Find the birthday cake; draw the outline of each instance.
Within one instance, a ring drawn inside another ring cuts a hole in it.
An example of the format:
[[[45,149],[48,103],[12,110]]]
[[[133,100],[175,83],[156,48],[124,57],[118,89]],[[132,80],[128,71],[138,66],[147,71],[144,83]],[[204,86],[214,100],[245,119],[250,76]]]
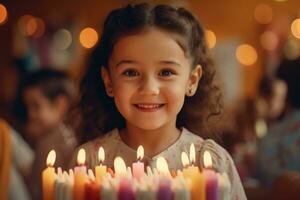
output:
[[[156,162],[156,168],[144,167],[140,153],[143,149],[140,146],[138,150],[137,162],[133,163],[132,167],[126,166],[124,160],[120,157],[115,157],[113,170],[102,164],[105,156],[102,146],[99,150],[99,155],[100,165],[96,166],[94,171],[86,168],[84,164],[85,156],[85,152],[82,148],[78,154],[78,166],[68,171],[64,171],[60,168],[56,169],[53,167],[56,155],[54,150],[50,151],[48,155],[47,162],[48,167],[42,172],[43,192],[43,199],[46,200],[100,200],[193,200],[229,200],[231,187],[228,177],[226,173],[220,174],[211,169],[212,161],[209,152],[204,152],[204,160],[205,168],[200,168],[193,165],[193,152],[190,150],[190,157],[183,151],[181,157],[184,169],[175,171],[169,171],[167,162],[163,157],[159,157]],[[193,149],[193,143],[190,148]]]

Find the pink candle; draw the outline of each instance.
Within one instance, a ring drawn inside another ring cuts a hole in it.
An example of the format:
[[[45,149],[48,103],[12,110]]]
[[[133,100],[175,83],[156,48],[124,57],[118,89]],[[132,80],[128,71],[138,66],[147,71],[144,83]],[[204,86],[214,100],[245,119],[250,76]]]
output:
[[[137,179],[138,181],[144,174],[144,163],[140,161],[143,159],[144,154],[144,150],[142,146],[141,145],[138,147],[137,154],[137,162],[134,162],[132,165],[133,177]]]
[[[212,160],[209,152],[205,150],[204,155],[204,163],[205,169],[203,169],[203,174],[205,178],[206,196],[206,200],[218,200],[218,177],[216,172],[211,169],[212,167]]]

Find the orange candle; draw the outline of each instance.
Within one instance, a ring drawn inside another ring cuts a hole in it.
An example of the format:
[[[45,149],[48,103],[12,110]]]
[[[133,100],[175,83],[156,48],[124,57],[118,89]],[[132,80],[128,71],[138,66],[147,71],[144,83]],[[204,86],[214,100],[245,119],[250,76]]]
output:
[[[42,184],[43,196],[43,200],[54,200],[54,184],[56,176],[55,170],[53,166],[55,162],[56,156],[56,154],[54,150],[51,150],[48,154],[46,164],[47,164],[47,168],[42,172]]]
[[[86,183],[88,179],[87,177],[86,166],[84,165],[85,161],[85,157],[86,157],[84,149],[80,149],[78,153],[77,160],[78,166],[75,167],[74,172],[74,183],[73,192],[74,200],[84,200],[85,196],[85,183]]]
[[[182,157],[181,157],[183,165],[185,167],[183,170],[183,176],[186,178],[191,180],[190,190],[191,192],[191,199],[194,200],[205,200],[206,196],[205,187],[205,179],[202,173],[200,173],[199,168],[195,166],[194,167],[195,159],[195,149],[193,144],[191,144],[190,149],[190,160],[189,162],[189,159],[185,152],[182,153]],[[192,165],[190,165],[190,161],[191,161]]]
[[[101,146],[98,151],[98,158],[100,162],[100,165],[95,167],[96,179],[98,181],[100,181],[104,175],[105,175],[107,171],[107,167],[106,165],[102,165],[103,161],[104,163],[105,157],[105,153],[103,148]]]

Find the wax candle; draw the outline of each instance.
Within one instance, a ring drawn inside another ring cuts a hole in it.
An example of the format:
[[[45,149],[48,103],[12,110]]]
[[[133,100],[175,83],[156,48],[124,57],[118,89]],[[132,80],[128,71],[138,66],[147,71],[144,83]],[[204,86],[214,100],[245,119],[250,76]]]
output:
[[[94,180],[90,180],[89,182],[86,182],[85,187],[85,199],[88,200],[99,200],[100,198],[100,186],[99,182]]]
[[[103,180],[101,187],[102,187],[101,190],[101,198],[99,199],[108,200],[117,200],[118,197],[116,188],[111,184],[110,184],[108,176],[110,175],[106,176],[105,174],[105,178]]]
[[[130,181],[126,178],[125,177],[121,177],[119,184],[118,195],[118,200],[133,200],[135,199],[135,195]]]
[[[136,196],[135,194],[136,200],[155,200],[156,196],[155,195],[154,189],[149,185],[147,184],[151,184],[151,179],[146,179],[146,177],[144,176],[140,178],[139,182],[134,181],[135,185],[134,185],[136,189]]]
[[[103,165],[103,163],[105,159],[105,153],[103,147],[100,147],[98,151],[98,158],[100,163],[98,167],[97,165],[95,168],[96,178],[99,182],[101,180],[106,173],[107,171],[107,166],[105,165]]]
[[[187,184],[182,174],[182,173],[177,174],[177,176],[173,179],[172,184],[172,189],[174,192],[174,200],[190,200],[191,198],[189,188],[188,189]]]
[[[189,185],[191,193],[191,199],[194,200],[205,200],[205,182],[203,174],[201,173],[200,172],[198,167],[194,166],[195,160],[195,149],[193,144],[191,144],[190,149],[190,153],[191,165],[190,165],[188,157],[185,152],[182,152],[182,156],[181,157],[184,168],[182,172],[184,177],[189,180],[190,180],[190,185]]]
[[[78,166],[75,167],[74,172],[74,181],[73,194],[74,200],[84,200],[85,194],[85,184],[88,179],[87,178],[86,166],[84,165],[85,161],[85,153],[84,149],[80,149],[77,158]]]
[[[56,177],[56,175],[55,170],[53,166],[55,162],[56,156],[56,154],[54,150],[51,150],[48,154],[46,164],[47,164],[47,168],[43,170],[42,175],[42,183],[43,199],[46,200],[53,200],[54,198],[54,184]]]
[[[230,194],[231,186],[227,173],[223,173],[219,174],[218,172],[219,192],[218,199],[221,200],[230,200]]]
[[[156,196],[157,200],[172,200],[173,198],[173,194],[171,188],[171,183],[169,178],[165,177],[160,177],[159,184],[157,190],[157,194]]]
[[[209,152],[205,150],[204,155],[204,165],[205,169],[203,169],[203,174],[205,178],[206,196],[206,200],[217,200],[218,198],[218,177],[215,171],[212,170],[212,160]]]
[[[143,158],[144,154],[144,150],[142,146],[141,145],[138,147],[137,154],[137,162],[134,162],[132,165],[132,167],[133,177],[137,179],[138,181],[144,174],[144,164],[145,163],[141,162]]]

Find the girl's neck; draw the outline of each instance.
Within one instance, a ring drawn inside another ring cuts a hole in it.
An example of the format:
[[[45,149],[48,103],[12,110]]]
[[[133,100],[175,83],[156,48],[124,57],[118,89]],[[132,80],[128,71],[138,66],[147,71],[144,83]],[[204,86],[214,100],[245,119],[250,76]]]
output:
[[[173,144],[179,138],[181,131],[177,128],[176,128],[175,124],[168,124],[164,126],[154,130],[144,130],[132,125],[133,124],[127,124],[126,128],[120,130],[120,135],[123,141],[129,146],[134,149],[137,149],[139,145],[142,145],[144,149],[145,155],[152,157],[160,153]]]

